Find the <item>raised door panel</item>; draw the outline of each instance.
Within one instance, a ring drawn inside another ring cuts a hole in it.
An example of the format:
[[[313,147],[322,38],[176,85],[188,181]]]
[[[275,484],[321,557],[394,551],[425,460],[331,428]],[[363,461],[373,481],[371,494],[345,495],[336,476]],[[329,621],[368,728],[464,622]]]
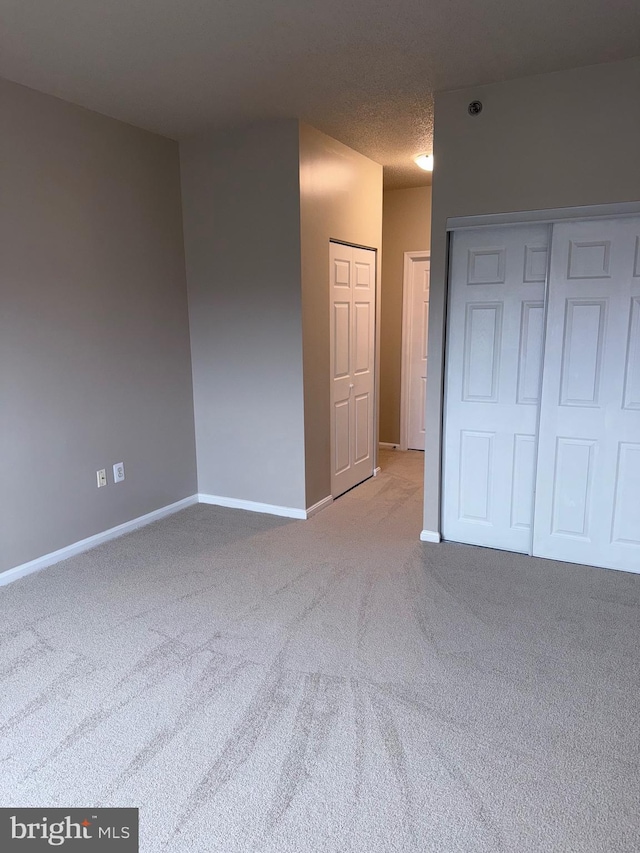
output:
[[[602,357],[606,317],[607,299],[594,300],[568,299],[565,302],[565,316],[561,376],[560,404],[564,406],[588,406],[597,407],[602,366]]]
[[[606,278],[610,277],[611,240],[580,241],[570,240],[568,246],[567,279],[583,279]]]
[[[418,345],[419,349],[420,361],[425,362],[427,358],[428,344],[429,303],[428,290],[427,295],[422,297],[422,303],[419,307]]]
[[[466,309],[464,352],[463,401],[497,402],[498,396],[499,363],[502,349],[502,303],[469,303]]]
[[[351,308],[350,302],[334,302],[333,307],[334,340],[333,353],[333,379],[340,379],[348,377],[350,372],[350,356],[351,346],[350,342],[351,334],[351,322],[350,320]]]
[[[360,463],[370,458],[371,454],[370,435],[369,425],[371,404],[369,392],[354,397],[355,407],[355,428],[354,432],[355,444],[354,458],[356,463]]]
[[[548,247],[546,243],[539,245],[527,244],[525,247],[523,283],[531,283],[535,282],[544,283],[546,278],[548,255]]]
[[[640,546],[640,442],[619,442],[618,461],[616,468],[616,484],[612,528],[612,541],[617,544],[629,545],[636,547]]]
[[[501,284],[505,283],[506,248],[502,246],[497,248],[472,248],[468,250],[467,285],[489,284]]]
[[[342,257],[333,259],[333,287],[340,288],[346,290],[350,290],[351,276],[351,265],[349,257]],[[339,251],[343,254],[348,255],[349,251],[347,247],[341,247]]]
[[[492,461],[495,433],[463,430],[460,434],[460,468],[458,494],[458,518],[475,523],[491,524],[491,501],[493,466]]]
[[[640,297],[632,297],[630,309],[630,318],[626,351],[625,364],[624,408],[634,410],[640,410]]]
[[[535,479],[535,455],[536,447],[535,434],[527,435],[515,434],[513,445],[513,473],[511,489],[511,526],[515,529],[530,530],[533,522],[533,499]]]
[[[517,403],[528,405],[538,405],[539,401],[540,380],[542,364],[544,324],[544,303],[540,301],[523,301],[522,306],[521,323],[518,360],[518,372]]]
[[[373,283],[373,264],[370,259],[354,261],[354,270],[355,274],[354,278],[355,288],[358,290],[371,290]]]
[[[350,401],[348,399],[339,401],[334,404],[334,464],[333,473],[338,474],[342,473],[348,469],[350,465],[350,446],[351,442],[350,427]]]
[[[598,443],[593,440],[584,440],[565,437],[558,437],[556,443],[556,449],[552,479],[553,487],[552,531],[556,535],[589,538],[592,511],[594,459]]]
[[[362,374],[372,370],[373,366],[371,362],[373,354],[373,350],[370,339],[373,331],[371,320],[371,314],[374,306],[369,302],[364,302],[356,301],[354,305],[354,372],[357,374]]]

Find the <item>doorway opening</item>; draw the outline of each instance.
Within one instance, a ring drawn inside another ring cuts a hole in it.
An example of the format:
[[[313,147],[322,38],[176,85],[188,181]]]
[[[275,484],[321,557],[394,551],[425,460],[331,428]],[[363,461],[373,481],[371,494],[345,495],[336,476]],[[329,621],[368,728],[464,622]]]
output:
[[[420,183],[413,187],[385,189],[383,195],[383,235],[380,337],[380,449],[404,451],[411,449],[424,450],[424,397],[426,370],[426,326],[422,329],[428,315],[427,292],[419,292],[429,285],[431,213],[431,185]]]

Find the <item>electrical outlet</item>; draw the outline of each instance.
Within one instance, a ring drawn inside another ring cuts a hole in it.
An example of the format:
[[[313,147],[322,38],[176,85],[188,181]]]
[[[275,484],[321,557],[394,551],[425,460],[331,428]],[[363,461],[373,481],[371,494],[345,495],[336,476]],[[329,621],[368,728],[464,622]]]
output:
[[[123,463],[117,463],[113,465],[113,475],[114,483],[122,482],[125,478],[124,465]]]
[[[101,469],[96,472],[97,474],[97,484],[98,488],[100,488],[107,485],[107,480],[106,469]]]

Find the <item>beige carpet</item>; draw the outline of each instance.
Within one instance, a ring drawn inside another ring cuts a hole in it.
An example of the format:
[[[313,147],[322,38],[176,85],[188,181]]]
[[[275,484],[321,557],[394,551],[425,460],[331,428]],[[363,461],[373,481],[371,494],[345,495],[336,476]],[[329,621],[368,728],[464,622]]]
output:
[[[421,544],[422,455],[385,452],[382,474],[346,495],[307,523],[200,505],[0,590],[0,806],[139,806],[143,852],[191,853],[338,853],[456,853],[555,851],[630,853],[640,850],[639,746],[640,742],[640,577],[463,546]]]

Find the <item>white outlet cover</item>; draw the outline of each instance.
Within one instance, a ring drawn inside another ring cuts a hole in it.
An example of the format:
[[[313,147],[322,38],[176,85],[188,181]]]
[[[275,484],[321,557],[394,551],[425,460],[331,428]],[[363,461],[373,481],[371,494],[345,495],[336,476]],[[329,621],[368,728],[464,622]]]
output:
[[[124,465],[123,463],[117,463],[113,465],[113,475],[114,483],[122,482],[125,478]]]

